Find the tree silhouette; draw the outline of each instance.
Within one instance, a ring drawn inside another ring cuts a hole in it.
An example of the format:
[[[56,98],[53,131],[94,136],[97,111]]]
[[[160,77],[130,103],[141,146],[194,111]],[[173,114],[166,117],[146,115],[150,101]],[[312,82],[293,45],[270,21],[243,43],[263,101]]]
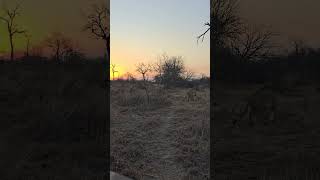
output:
[[[134,81],[135,78],[134,77],[130,72],[128,72],[124,75],[127,77],[127,81]]]
[[[64,36],[62,33],[58,32],[53,32],[45,41],[46,45],[50,48],[52,49],[54,56],[55,60],[56,60],[59,62],[61,62],[63,58],[70,49],[71,47],[72,49],[72,44],[70,39]]]
[[[271,39],[274,35],[274,33],[267,29],[259,29],[255,27],[250,27],[252,28],[243,28],[245,29],[238,38],[234,39],[231,43],[231,47],[234,52],[243,60],[251,60],[265,58],[270,56],[271,54],[271,49],[273,46],[273,42],[272,44]]]
[[[93,34],[95,38],[103,40],[105,44],[107,56],[107,58],[109,58],[110,50],[110,36],[109,27],[108,23],[107,18],[109,18],[110,12],[105,3],[101,3],[103,4],[96,4],[92,5],[91,11],[87,16],[87,22],[85,26],[84,27],[85,30],[89,31]]]
[[[146,81],[146,73],[150,72],[151,70],[152,72],[152,68],[150,64],[140,63],[136,66],[136,71],[139,72],[142,76],[144,81]]]
[[[16,35],[25,33],[26,31],[22,29],[21,30],[15,22],[16,18],[20,15],[20,4],[18,4],[12,9],[4,8],[5,14],[1,16],[0,15],[0,20],[4,21],[6,24],[9,36],[10,46],[11,51],[10,55],[10,59],[13,60],[14,58],[14,44],[13,40]]]
[[[163,79],[165,84],[169,85],[169,84],[171,85],[182,79],[182,75],[185,71],[185,67],[184,65],[183,58],[179,56],[178,57],[174,56],[170,57],[170,58],[163,62],[162,66],[163,72]]]
[[[237,38],[239,34],[242,30],[241,25],[242,24],[241,20],[238,16],[237,14],[238,0],[212,0],[210,1],[211,5],[211,15],[210,24],[209,22],[205,23],[205,26],[208,26],[208,29],[202,34],[198,36],[198,40],[201,39],[203,40],[204,36],[210,31],[208,30],[212,31],[211,33],[211,37],[210,37],[213,41],[214,45],[221,46],[223,46],[228,40],[232,39]]]
[[[81,60],[85,58],[85,54],[81,52],[81,50],[77,48],[70,46],[71,47],[67,48],[65,52],[63,57],[64,57],[65,60],[70,62],[71,61],[77,61]]]
[[[184,75],[184,79],[188,81],[193,79],[195,76],[194,72],[190,70],[185,70]]]
[[[162,68],[163,62],[164,62],[168,60],[169,59],[168,55],[164,53],[165,54],[160,55],[155,63],[153,63],[152,68],[153,66],[153,71],[157,73],[157,75],[155,77],[156,81],[157,81],[161,84],[163,80],[163,66]]]
[[[203,31],[205,32],[203,33],[197,37],[197,42],[198,42],[200,38],[203,43],[203,41],[205,36],[210,30],[210,26],[211,28],[210,23],[206,23],[204,25],[209,27],[205,30],[207,31]]]
[[[116,66],[115,64],[111,64],[112,68],[113,80],[114,80],[115,73],[117,73],[119,72],[115,70]]]
[[[29,33],[25,32],[24,34],[26,39],[26,50],[25,54],[28,58],[29,54],[30,44],[31,35]]]
[[[301,40],[294,40],[293,39],[292,44],[293,52],[292,50],[291,54],[297,57],[304,56],[306,53],[306,47],[305,43]]]
[[[96,4],[92,5],[90,10],[89,10],[85,12],[89,12],[89,14],[86,14],[86,23],[84,26],[84,30],[87,31],[91,32],[92,35],[97,39],[103,40],[106,48],[106,58],[108,62],[106,64],[106,68],[109,72],[110,68],[110,39],[109,24],[108,22],[110,13],[106,3],[102,3],[100,4]],[[103,121],[103,132],[106,133],[107,131],[106,127],[107,121]],[[110,73],[108,72],[106,77],[108,85],[110,82]],[[108,92],[107,99],[107,103],[110,99],[110,96]]]

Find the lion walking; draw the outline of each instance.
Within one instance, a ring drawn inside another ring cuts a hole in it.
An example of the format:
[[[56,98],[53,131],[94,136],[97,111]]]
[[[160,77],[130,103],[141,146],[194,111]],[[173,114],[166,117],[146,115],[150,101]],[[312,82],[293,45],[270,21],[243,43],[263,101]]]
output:
[[[193,89],[188,90],[186,94],[185,99],[188,101],[186,102],[192,101],[196,101],[198,98],[197,92],[195,88],[191,88]]]
[[[276,116],[277,108],[277,97],[276,95],[273,91],[263,88],[258,90],[254,93],[253,94],[248,96],[241,101],[234,105],[231,109],[232,117],[232,121],[233,125],[238,125],[239,121],[247,120],[249,125],[253,126],[254,125],[258,123],[262,122],[266,125],[267,124],[274,123],[276,119],[275,114]]]

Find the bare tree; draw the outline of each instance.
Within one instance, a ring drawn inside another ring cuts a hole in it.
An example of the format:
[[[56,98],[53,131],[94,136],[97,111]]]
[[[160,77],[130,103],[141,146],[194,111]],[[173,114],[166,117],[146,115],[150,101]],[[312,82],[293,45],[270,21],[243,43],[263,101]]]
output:
[[[16,19],[20,14],[20,4],[18,4],[12,9],[4,8],[4,10],[5,14],[0,16],[0,20],[4,21],[6,23],[9,36],[10,46],[11,51],[10,56],[11,60],[15,59],[14,58],[14,43],[13,41],[15,36],[19,34],[22,34],[26,32],[24,29],[19,28],[17,24],[15,23]]]
[[[173,56],[163,62],[162,66],[163,72],[163,76],[168,77],[171,79],[176,80],[181,77],[181,75],[185,70],[185,68],[183,60],[181,56]]]
[[[116,66],[115,64],[111,64],[111,68],[113,77],[113,81],[114,79],[115,73],[117,73],[119,72],[115,70]],[[119,79],[119,74],[118,77]]]
[[[64,54],[64,59],[68,61],[77,61],[81,60],[85,58],[85,54],[83,52],[82,53],[80,48],[73,47],[75,46],[69,46],[71,47],[67,48]]]
[[[301,56],[305,55],[306,53],[306,48],[307,50],[305,43],[301,40],[293,40],[292,42],[292,46],[293,50],[291,54],[293,54],[293,55],[298,57]]]
[[[198,36],[198,40],[201,39],[203,40],[205,36],[209,31],[210,29],[211,33],[211,38],[215,44],[214,45],[222,46],[227,42],[230,40],[237,38],[239,34],[242,31],[241,26],[242,23],[241,20],[237,14],[238,2],[238,0],[212,0],[210,1],[211,5],[211,13],[210,24],[209,22],[205,23],[205,26],[209,26],[205,32]]]
[[[167,87],[176,85],[178,81],[182,80],[184,79],[183,74],[185,72],[185,68],[183,60],[184,59],[180,56],[173,56],[169,58],[162,63],[162,71],[163,73],[161,79],[162,77],[162,83]]]
[[[134,76],[129,72],[128,72],[124,75],[127,77],[127,81],[132,81],[133,80],[134,82]]]
[[[193,71],[189,70],[185,70],[184,75],[184,79],[188,81],[193,79],[195,76]]]
[[[238,38],[233,40],[231,43],[231,47],[234,52],[242,59],[248,60],[252,60],[269,57],[271,54],[271,50],[274,46],[271,40],[272,38],[275,34],[269,30],[267,29],[261,29],[254,27],[250,27],[252,28],[244,28],[246,29]]]
[[[212,0],[211,3],[211,27],[213,27],[212,32],[213,30],[213,37],[217,42],[218,44],[222,44],[231,39],[237,38],[240,32],[241,34],[242,30],[242,21],[238,15],[237,13],[238,5],[238,0]]]
[[[150,64],[140,63],[136,66],[136,71],[139,72],[142,76],[144,81],[146,81],[146,75],[147,73],[152,71],[152,68]]]
[[[63,35],[62,33],[58,32],[53,32],[45,41],[46,45],[53,51],[54,57],[57,61],[61,62],[64,56],[72,46],[71,40]]]
[[[210,22],[209,24],[208,22],[203,25],[208,27],[207,28],[202,34],[200,34],[197,38],[197,43],[201,38],[202,43],[203,42],[205,35],[209,32],[211,28],[209,27],[211,27]]]
[[[26,50],[25,54],[28,58],[29,54],[30,44],[31,35],[29,33],[25,32],[25,35],[24,33],[26,40]]]
[[[168,57],[166,54],[162,54],[160,57],[159,55],[157,61],[152,64],[152,69],[161,76],[163,72],[162,69],[162,63],[169,58]]]
[[[90,31],[94,36],[95,38],[103,40],[105,44],[107,56],[107,58],[109,58],[110,50],[110,33],[108,20],[110,13],[107,4],[103,3],[101,4],[96,4],[92,5],[90,13],[87,16],[87,23],[84,27],[84,30]]]
[[[92,5],[90,10],[89,10],[85,12],[89,12],[88,14],[86,13],[86,23],[84,26],[84,30],[87,31],[91,32],[91,33],[96,39],[103,40],[106,48],[106,53],[105,55],[108,62],[107,63],[107,68],[109,71],[110,67],[110,39],[109,18],[110,14],[109,9],[107,5],[107,3],[102,3],[100,4],[94,4]],[[104,121],[103,124],[104,128],[103,132],[106,133],[106,128],[107,121]],[[110,83],[110,73],[107,73],[107,83]],[[110,95],[107,96],[107,101],[111,100],[110,99]]]
[[[169,56],[168,55],[164,53],[165,54],[160,55],[155,63],[153,63],[152,67],[153,71],[157,73],[157,75],[155,77],[160,84],[162,83],[163,79],[163,63],[169,59]]]
[[[137,65],[136,66],[136,71],[140,73],[141,74],[143,78],[143,82],[141,83],[141,87],[145,92],[147,98],[147,102],[150,103],[150,95],[149,84],[147,82],[146,75],[147,73],[152,71],[152,66],[150,64],[140,63]]]

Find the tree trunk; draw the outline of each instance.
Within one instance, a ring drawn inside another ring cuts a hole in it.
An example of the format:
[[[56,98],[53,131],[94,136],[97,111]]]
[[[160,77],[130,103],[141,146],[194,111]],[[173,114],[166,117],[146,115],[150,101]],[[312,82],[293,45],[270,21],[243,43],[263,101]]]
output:
[[[109,63],[110,61],[110,38],[108,38],[105,40],[106,52],[106,59]]]
[[[13,35],[9,35],[11,36],[8,38],[10,38],[10,42],[11,54],[10,58],[12,62],[14,59],[14,52],[13,39]]]
[[[57,43],[56,46],[57,44],[56,53],[56,61],[59,62],[60,62],[60,44],[58,41]]]
[[[105,47],[106,45],[106,52],[107,74],[107,90],[106,97],[107,95],[106,101],[108,105],[110,102],[110,37],[111,36],[107,37],[105,43],[106,41]],[[103,135],[107,135],[105,136],[108,137],[110,136],[110,108],[107,108],[107,117],[102,123],[103,129],[102,127]],[[108,138],[107,137],[104,143],[107,144],[111,143],[110,142],[110,139]]]
[[[143,74],[143,79],[145,82],[145,74],[143,72],[142,76]]]
[[[29,43],[30,43],[28,39],[27,43],[26,56],[29,57]]]

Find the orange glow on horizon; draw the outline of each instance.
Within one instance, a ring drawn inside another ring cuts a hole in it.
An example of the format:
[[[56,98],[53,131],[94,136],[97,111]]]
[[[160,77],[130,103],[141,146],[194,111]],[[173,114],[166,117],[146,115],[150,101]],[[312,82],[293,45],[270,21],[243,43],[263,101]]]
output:
[[[125,67],[115,63],[112,63],[110,65],[110,78],[111,80],[124,79],[122,78],[126,79],[126,76],[127,72]],[[114,72],[113,71],[112,66],[113,64],[115,65]],[[132,74],[134,73],[129,72]]]

